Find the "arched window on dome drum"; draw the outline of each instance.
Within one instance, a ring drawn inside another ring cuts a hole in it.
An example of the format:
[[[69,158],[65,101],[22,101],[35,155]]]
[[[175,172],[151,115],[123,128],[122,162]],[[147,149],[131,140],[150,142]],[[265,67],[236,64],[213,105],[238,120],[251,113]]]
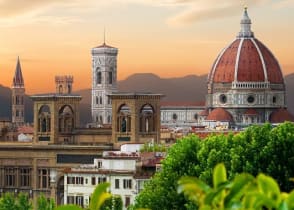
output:
[[[156,122],[155,121],[155,114],[154,110],[152,106],[148,104],[145,105],[141,107],[140,116],[140,122],[139,129],[140,127],[140,132],[147,133],[156,131],[155,130],[155,126],[154,126]]]
[[[71,94],[72,89],[71,85],[68,85],[68,94]]]
[[[38,132],[50,132],[51,128],[51,115],[49,106],[45,105],[44,105],[39,109],[38,116]]]
[[[125,104],[124,104],[118,109],[117,122],[117,132],[123,132],[121,133],[130,132],[131,130],[131,115],[130,108]]]
[[[102,74],[99,67],[96,69],[96,84],[101,84],[102,80]]]
[[[59,132],[63,133],[67,133],[72,132],[72,131],[74,127],[74,113],[72,107],[68,105],[64,105],[59,111],[59,122],[58,129],[59,127]]]

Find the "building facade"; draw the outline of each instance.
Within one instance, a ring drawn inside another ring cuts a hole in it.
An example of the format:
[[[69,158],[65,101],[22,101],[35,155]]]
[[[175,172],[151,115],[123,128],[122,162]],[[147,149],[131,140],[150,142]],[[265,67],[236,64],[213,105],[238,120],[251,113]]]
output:
[[[112,109],[111,100],[108,95],[112,94],[112,93],[117,91],[117,59],[118,49],[110,46],[103,43],[103,45],[92,48],[92,100],[91,104],[92,120],[97,126],[104,124],[111,124],[112,120]]]
[[[25,120],[24,117],[24,113],[25,109],[24,104],[25,90],[24,81],[21,68],[20,61],[19,57],[18,57],[14,76],[12,84],[12,123],[17,126],[24,124]]]

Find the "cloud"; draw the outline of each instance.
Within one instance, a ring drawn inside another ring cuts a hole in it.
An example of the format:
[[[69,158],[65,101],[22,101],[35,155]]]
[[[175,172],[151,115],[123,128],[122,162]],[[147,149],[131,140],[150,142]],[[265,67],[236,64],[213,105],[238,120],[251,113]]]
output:
[[[198,1],[189,2],[189,7],[185,10],[168,19],[168,23],[172,25],[186,24],[196,22],[207,20],[227,17],[232,16],[236,14],[240,14],[240,9],[245,5],[242,5],[241,1],[232,0],[228,0],[224,2],[217,0],[196,0]],[[264,3],[269,1],[267,0],[248,0],[246,6],[253,7],[259,4]]]

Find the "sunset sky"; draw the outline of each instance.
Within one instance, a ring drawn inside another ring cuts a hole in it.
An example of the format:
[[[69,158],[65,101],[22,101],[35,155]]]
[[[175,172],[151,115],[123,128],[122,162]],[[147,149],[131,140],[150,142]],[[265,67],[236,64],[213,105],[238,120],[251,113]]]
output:
[[[74,90],[91,88],[91,48],[103,43],[103,36],[104,26],[106,30],[106,43],[119,48],[118,63],[118,80],[121,80],[134,73],[154,73],[164,78],[185,76],[190,74],[199,75],[208,73],[214,60],[220,51],[234,39],[240,28],[239,24],[245,3],[248,7],[248,12],[253,24],[252,28],[256,37],[264,43],[273,53],[279,61],[282,67],[284,75],[294,73],[294,0],[251,0],[245,1],[229,0],[87,0],[0,0],[0,84],[10,87],[15,69],[17,56],[20,56],[23,74],[25,80],[26,92],[30,94],[54,91],[54,75],[74,75]]]

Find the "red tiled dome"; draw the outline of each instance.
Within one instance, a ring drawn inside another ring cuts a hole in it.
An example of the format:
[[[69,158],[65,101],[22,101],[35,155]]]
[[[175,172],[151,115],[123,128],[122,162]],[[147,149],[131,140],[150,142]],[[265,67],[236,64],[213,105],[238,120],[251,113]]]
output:
[[[211,71],[209,80],[212,82],[223,83],[230,83],[234,81],[239,82],[262,82],[279,83],[283,83],[283,76],[279,64],[277,60],[273,55],[268,48],[267,48],[258,40],[256,38],[246,39],[237,38],[226,48],[220,54],[216,60]]]
[[[233,120],[233,119],[230,113],[224,109],[222,108],[217,108],[215,109],[209,113],[209,114],[206,119],[206,120],[219,121],[225,121],[232,122]]]
[[[198,113],[199,116],[208,116],[209,114],[208,110],[206,109]]]
[[[290,121],[294,122],[294,117],[288,110],[284,108],[281,108],[271,113],[270,118],[270,122],[273,123],[281,123],[285,121]]]
[[[282,73],[279,64],[277,60],[267,47],[254,37],[254,35],[251,29],[251,21],[247,13],[247,8],[245,8],[242,20],[241,21],[241,30],[236,38],[228,47],[224,48],[215,61],[209,75],[208,81],[218,83],[247,82],[268,82],[278,84],[283,84],[284,82]]]

